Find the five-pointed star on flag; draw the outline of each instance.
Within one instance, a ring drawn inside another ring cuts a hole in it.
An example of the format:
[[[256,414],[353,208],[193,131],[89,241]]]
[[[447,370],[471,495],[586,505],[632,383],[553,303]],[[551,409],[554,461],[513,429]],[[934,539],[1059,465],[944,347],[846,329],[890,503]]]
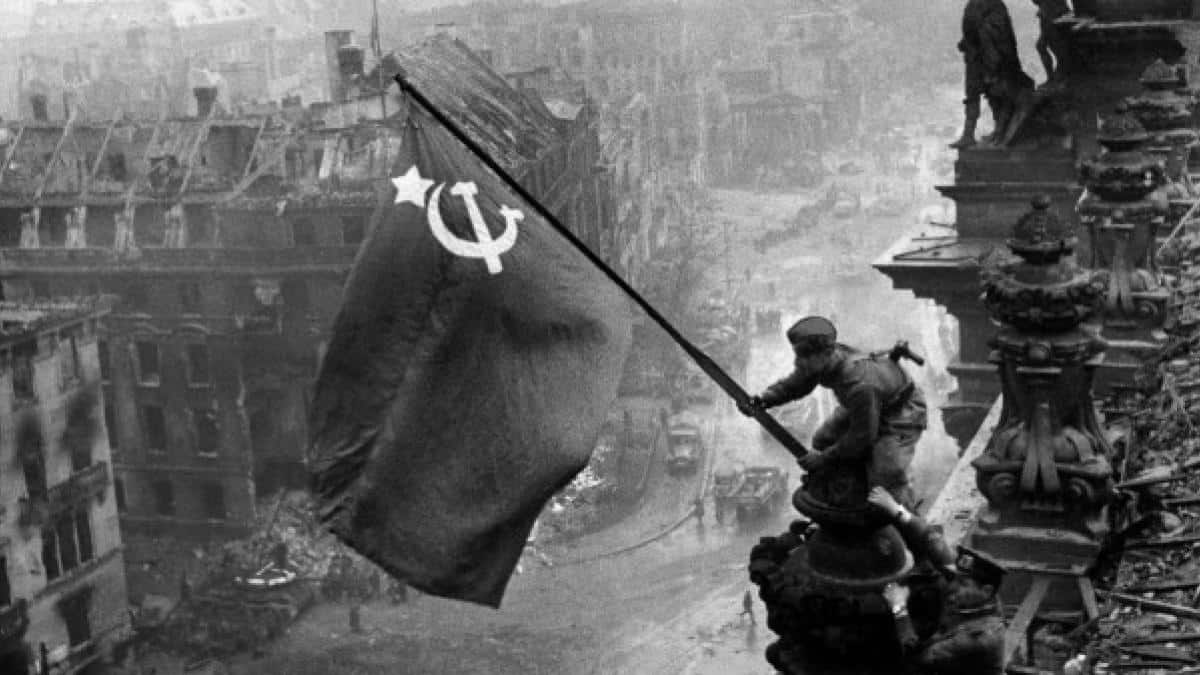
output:
[[[396,205],[406,202],[416,205],[420,208],[425,208],[425,196],[429,188],[433,185],[434,181],[422,178],[416,165],[413,165],[406,173],[401,176],[391,179],[397,190],[395,201]]]

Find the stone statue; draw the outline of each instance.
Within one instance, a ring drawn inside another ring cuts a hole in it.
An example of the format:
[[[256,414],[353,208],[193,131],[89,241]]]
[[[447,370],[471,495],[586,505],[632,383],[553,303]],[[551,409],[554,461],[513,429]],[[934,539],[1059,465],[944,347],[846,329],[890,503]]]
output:
[[[994,133],[984,141],[1003,147],[1009,143],[1033,108],[1033,80],[1023,72],[1018,55],[1016,40],[1011,20],[1003,0],[967,0],[962,19],[963,38],[957,46],[963,54],[966,72],[965,85],[965,120],[962,136],[950,147],[961,150],[976,146],[975,131],[980,112],[980,98],[986,96],[993,115]]]
[[[1043,65],[1048,82],[1057,82],[1061,75],[1062,67],[1068,52],[1063,29],[1054,22],[1071,11],[1066,0],[1032,0],[1038,9],[1037,13],[1040,27],[1040,34],[1035,46]]]

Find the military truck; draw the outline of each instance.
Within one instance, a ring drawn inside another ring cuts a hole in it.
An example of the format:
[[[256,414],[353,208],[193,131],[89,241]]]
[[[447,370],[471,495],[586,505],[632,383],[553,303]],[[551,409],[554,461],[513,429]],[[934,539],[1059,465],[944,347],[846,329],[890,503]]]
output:
[[[777,467],[769,466],[754,466],[746,468],[742,474],[742,480],[728,502],[734,506],[739,523],[766,516],[785,503],[787,499],[787,473]]]
[[[698,415],[689,411],[683,411],[673,415],[668,419],[667,448],[667,463],[668,471],[672,473],[689,473],[695,471],[704,450]]]
[[[745,480],[745,466],[739,463],[732,465],[724,465],[716,469],[713,474],[713,484],[712,489],[714,504],[714,516],[718,523],[723,523],[728,512],[733,505],[733,498],[740,490]]]

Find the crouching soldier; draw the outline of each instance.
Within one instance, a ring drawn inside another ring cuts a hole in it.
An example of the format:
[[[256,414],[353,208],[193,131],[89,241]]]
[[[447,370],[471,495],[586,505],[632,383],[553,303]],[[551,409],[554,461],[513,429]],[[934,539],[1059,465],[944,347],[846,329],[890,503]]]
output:
[[[913,459],[917,443],[926,425],[926,407],[922,393],[898,361],[903,357],[922,363],[902,342],[890,352],[866,353],[837,342],[837,329],[827,318],[812,316],[797,321],[786,333],[796,357],[794,371],[739,407],[744,414],[753,415],[756,409],[767,409],[806,397],[819,385],[831,389],[839,405],[813,436],[813,451],[798,461],[807,472],[816,472],[829,461],[866,463],[869,484],[882,486],[910,509],[915,508],[915,499],[909,484],[908,471]]]

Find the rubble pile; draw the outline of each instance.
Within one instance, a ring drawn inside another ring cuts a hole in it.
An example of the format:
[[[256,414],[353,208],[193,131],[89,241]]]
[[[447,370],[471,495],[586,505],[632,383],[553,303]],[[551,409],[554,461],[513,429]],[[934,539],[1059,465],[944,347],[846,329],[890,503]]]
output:
[[[1179,283],[1175,284],[1167,327],[1171,340],[1139,373],[1137,389],[1117,393],[1104,408],[1111,428],[1117,430],[1119,452],[1124,447],[1123,455],[1116,458],[1124,467],[1113,545],[1121,557],[1102,583],[1110,589],[1099,592],[1101,615],[1092,627],[1084,652],[1095,673],[1153,673],[1196,672],[1200,664],[1200,433],[1200,320],[1200,272],[1187,263],[1200,255],[1200,240],[1187,238],[1169,249],[1179,264]]]

